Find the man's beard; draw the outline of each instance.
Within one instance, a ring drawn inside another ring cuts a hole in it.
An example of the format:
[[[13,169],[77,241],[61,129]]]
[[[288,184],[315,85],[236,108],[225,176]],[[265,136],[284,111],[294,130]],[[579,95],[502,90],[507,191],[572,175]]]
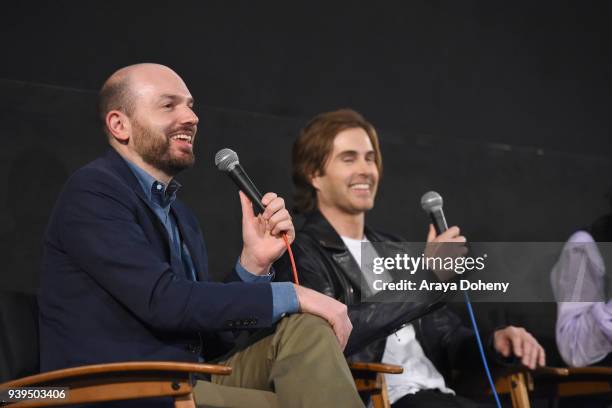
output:
[[[195,159],[193,152],[180,157],[172,155],[170,149],[170,139],[164,135],[155,132],[141,125],[137,120],[133,120],[133,128],[134,132],[133,137],[135,150],[140,155],[144,162],[158,169],[171,176],[174,176],[184,170],[193,166]]]

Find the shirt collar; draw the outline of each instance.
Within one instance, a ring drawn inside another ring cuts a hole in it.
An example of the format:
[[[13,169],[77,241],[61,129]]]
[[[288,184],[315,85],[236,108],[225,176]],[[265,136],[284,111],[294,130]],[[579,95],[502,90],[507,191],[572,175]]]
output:
[[[126,162],[138,180],[148,200],[163,207],[169,207],[176,198],[176,194],[182,184],[172,178],[168,185],[167,185],[162,182],[157,180],[147,172],[129,160],[125,159]]]

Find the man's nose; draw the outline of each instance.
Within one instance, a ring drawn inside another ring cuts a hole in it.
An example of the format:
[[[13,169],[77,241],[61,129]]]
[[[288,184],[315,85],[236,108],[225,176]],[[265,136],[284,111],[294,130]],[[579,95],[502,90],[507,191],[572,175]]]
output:
[[[358,172],[361,174],[370,174],[372,171],[372,167],[367,159],[363,158],[358,160]]]
[[[185,125],[191,125],[193,126],[198,124],[199,120],[198,116],[195,113],[191,108],[187,107],[186,107],[184,112],[181,118],[181,123]]]

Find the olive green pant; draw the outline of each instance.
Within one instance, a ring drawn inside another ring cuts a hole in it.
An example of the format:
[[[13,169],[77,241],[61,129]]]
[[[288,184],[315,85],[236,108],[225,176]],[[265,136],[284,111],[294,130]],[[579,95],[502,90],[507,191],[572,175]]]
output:
[[[264,407],[347,407],[364,407],[356,390],[352,376],[331,327],[321,318],[308,314],[296,314],[280,320],[273,334],[232,355],[229,359],[221,363],[232,367],[232,374],[228,376],[212,376],[211,383],[198,382],[195,388],[195,399],[199,406]]]

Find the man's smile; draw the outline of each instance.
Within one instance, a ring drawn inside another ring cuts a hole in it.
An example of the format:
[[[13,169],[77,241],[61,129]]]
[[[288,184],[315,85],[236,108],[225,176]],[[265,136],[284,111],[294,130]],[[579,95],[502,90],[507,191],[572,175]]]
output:
[[[352,192],[357,194],[358,195],[369,195],[372,193],[373,187],[373,183],[365,182],[358,182],[360,183],[355,183],[349,184],[349,188]]]

